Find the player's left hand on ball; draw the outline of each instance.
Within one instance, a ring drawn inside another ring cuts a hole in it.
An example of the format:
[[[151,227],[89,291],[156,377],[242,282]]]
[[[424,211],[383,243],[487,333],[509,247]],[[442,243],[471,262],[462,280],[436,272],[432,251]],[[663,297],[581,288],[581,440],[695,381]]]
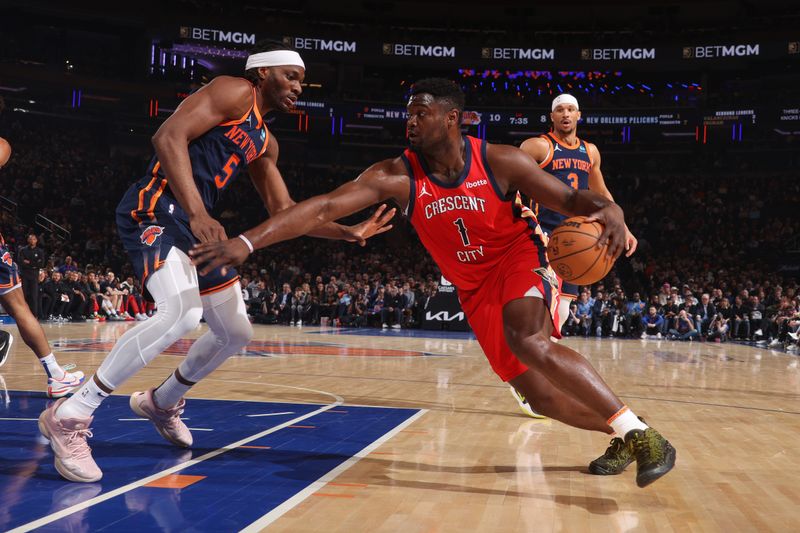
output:
[[[588,216],[586,222],[597,221],[604,225],[604,230],[600,236],[598,241],[601,246],[608,245],[608,255],[616,260],[625,248],[627,228],[624,221],[624,215],[622,209],[616,204],[611,204]]]
[[[220,268],[223,275],[227,274],[227,269],[242,263],[248,256],[250,252],[246,244],[238,238],[222,241],[201,243],[194,246],[189,252],[193,264],[199,268],[200,275],[205,275],[217,268]]]
[[[388,231],[394,226],[388,223],[393,219],[396,212],[396,208],[392,208],[388,210],[386,205],[382,204],[373,214],[373,215],[363,222],[348,228],[350,232],[350,237],[346,239],[349,242],[358,242],[361,246],[365,246],[367,239],[373,236]]]

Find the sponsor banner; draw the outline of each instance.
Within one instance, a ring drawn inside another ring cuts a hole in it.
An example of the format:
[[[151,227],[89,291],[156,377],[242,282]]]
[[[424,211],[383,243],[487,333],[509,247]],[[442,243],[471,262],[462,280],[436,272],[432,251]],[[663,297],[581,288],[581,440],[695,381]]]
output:
[[[748,43],[745,44],[707,45],[693,46],[685,46],[682,50],[682,59],[710,59],[729,58],[754,57],[761,56],[761,46],[757,43]]]
[[[383,55],[394,56],[432,58],[456,58],[456,47],[452,46],[437,44],[394,43],[383,43],[382,48]]]
[[[357,41],[340,39],[328,39],[312,37],[299,37],[285,36],[282,41],[286,45],[295,49],[299,52],[307,51],[324,52],[338,54],[357,54],[359,50]]]
[[[582,60],[601,61],[655,61],[657,58],[656,48],[652,47],[644,48],[585,48],[581,49],[580,56]]]
[[[503,47],[483,47],[481,50],[481,58],[492,60],[519,60],[550,61],[557,59],[555,48],[525,48]]]
[[[254,45],[256,41],[255,33],[237,31],[233,31],[211,28],[181,26],[179,30],[180,38],[193,40],[236,45]]]
[[[405,42],[352,39],[350,35],[329,33],[325,35],[313,34],[278,37],[286,44],[309,56],[372,65],[380,65],[401,62],[408,64],[418,61],[433,60],[438,64],[464,68],[502,66],[506,68],[547,68],[557,64],[560,68],[613,68],[626,65],[639,65],[647,69],[670,68],[684,68],[689,64],[703,64],[702,68],[739,59],[765,59],[792,56],[800,57],[800,41],[777,40],[768,42],[744,39],[740,42],[721,42],[657,44],[634,47],[621,46],[585,47],[552,47],[538,43],[507,43],[486,47],[479,43],[468,45],[443,42],[414,42],[412,38]],[[263,38],[276,38],[274,34],[258,33],[241,28],[232,29],[188,25],[179,27],[179,38],[239,50],[250,47]],[[174,30],[169,30],[164,39],[174,39]]]
[[[424,312],[422,324],[422,329],[435,330],[466,331],[470,330],[465,314],[461,308],[457,295],[455,287],[447,280],[442,276],[437,293],[429,300]]]

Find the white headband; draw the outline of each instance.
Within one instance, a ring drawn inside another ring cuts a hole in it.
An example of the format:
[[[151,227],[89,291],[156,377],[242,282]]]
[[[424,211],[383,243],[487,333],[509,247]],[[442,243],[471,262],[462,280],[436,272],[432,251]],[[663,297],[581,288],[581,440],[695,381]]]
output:
[[[284,66],[296,66],[305,68],[304,62],[296,51],[288,50],[277,50],[265,52],[257,53],[249,56],[247,60],[245,70],[261,67]]]
[[[571,104],[575,106],[575,108],[579,110],[578,100],[573,96],[569,94],[561,94],[555,98],[552,102],[551,111],[555,111],[557,106],[563,104]]]

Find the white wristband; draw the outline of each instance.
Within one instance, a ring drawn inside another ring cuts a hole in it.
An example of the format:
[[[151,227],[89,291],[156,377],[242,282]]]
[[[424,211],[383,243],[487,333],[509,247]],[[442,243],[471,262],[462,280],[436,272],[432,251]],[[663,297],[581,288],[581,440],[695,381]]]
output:
[[[243,234],[239,234],[238,237],[239,238],[245,243],[248,248],[250,253],[254,252],[254,247],[250,240]]]

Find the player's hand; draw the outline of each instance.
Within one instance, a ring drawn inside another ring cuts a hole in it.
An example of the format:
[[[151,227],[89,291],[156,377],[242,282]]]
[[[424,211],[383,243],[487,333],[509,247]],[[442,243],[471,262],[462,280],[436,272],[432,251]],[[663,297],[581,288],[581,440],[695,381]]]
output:
[[[203,213],[190,217],[190,228],[193,234],[203,243],[222,241],[227,239],[225,231],[220,223],[206,213]]]
[[[634,253],[637,248],[638,244],[638,239],[631,233],[629,229],[626,224],[625,229],[626,234],[625,237],[625,243],[626,257],[630,257]]]
[[[222,241],[201,243],[195,245],[189,252],[193,264],[198,267],[200,275],[205,275],[219,267],[223,275],[227,274],[227,269],[240,264],[248,257],[250,253],[249,249],[242,239],[235,238]]]
[[[345,240],[348,242],[357,242],[360,246],[365,246],[367,239],[373,236],[388,231],[394,226],[388,223],[393,219],[396,212],[396,208],[392,208],[387,211],[387,206],[383,203],[368,219],[356,225],[348,227],[349,235]]]
[[[616,260],[625,248],[626,227],[623,212],[619,205],[615,204],[611,204],[588,216],[586,222],[599,221],[605,228],[600,236],[598,242],[600,246],[608,246],[608,256]]]

